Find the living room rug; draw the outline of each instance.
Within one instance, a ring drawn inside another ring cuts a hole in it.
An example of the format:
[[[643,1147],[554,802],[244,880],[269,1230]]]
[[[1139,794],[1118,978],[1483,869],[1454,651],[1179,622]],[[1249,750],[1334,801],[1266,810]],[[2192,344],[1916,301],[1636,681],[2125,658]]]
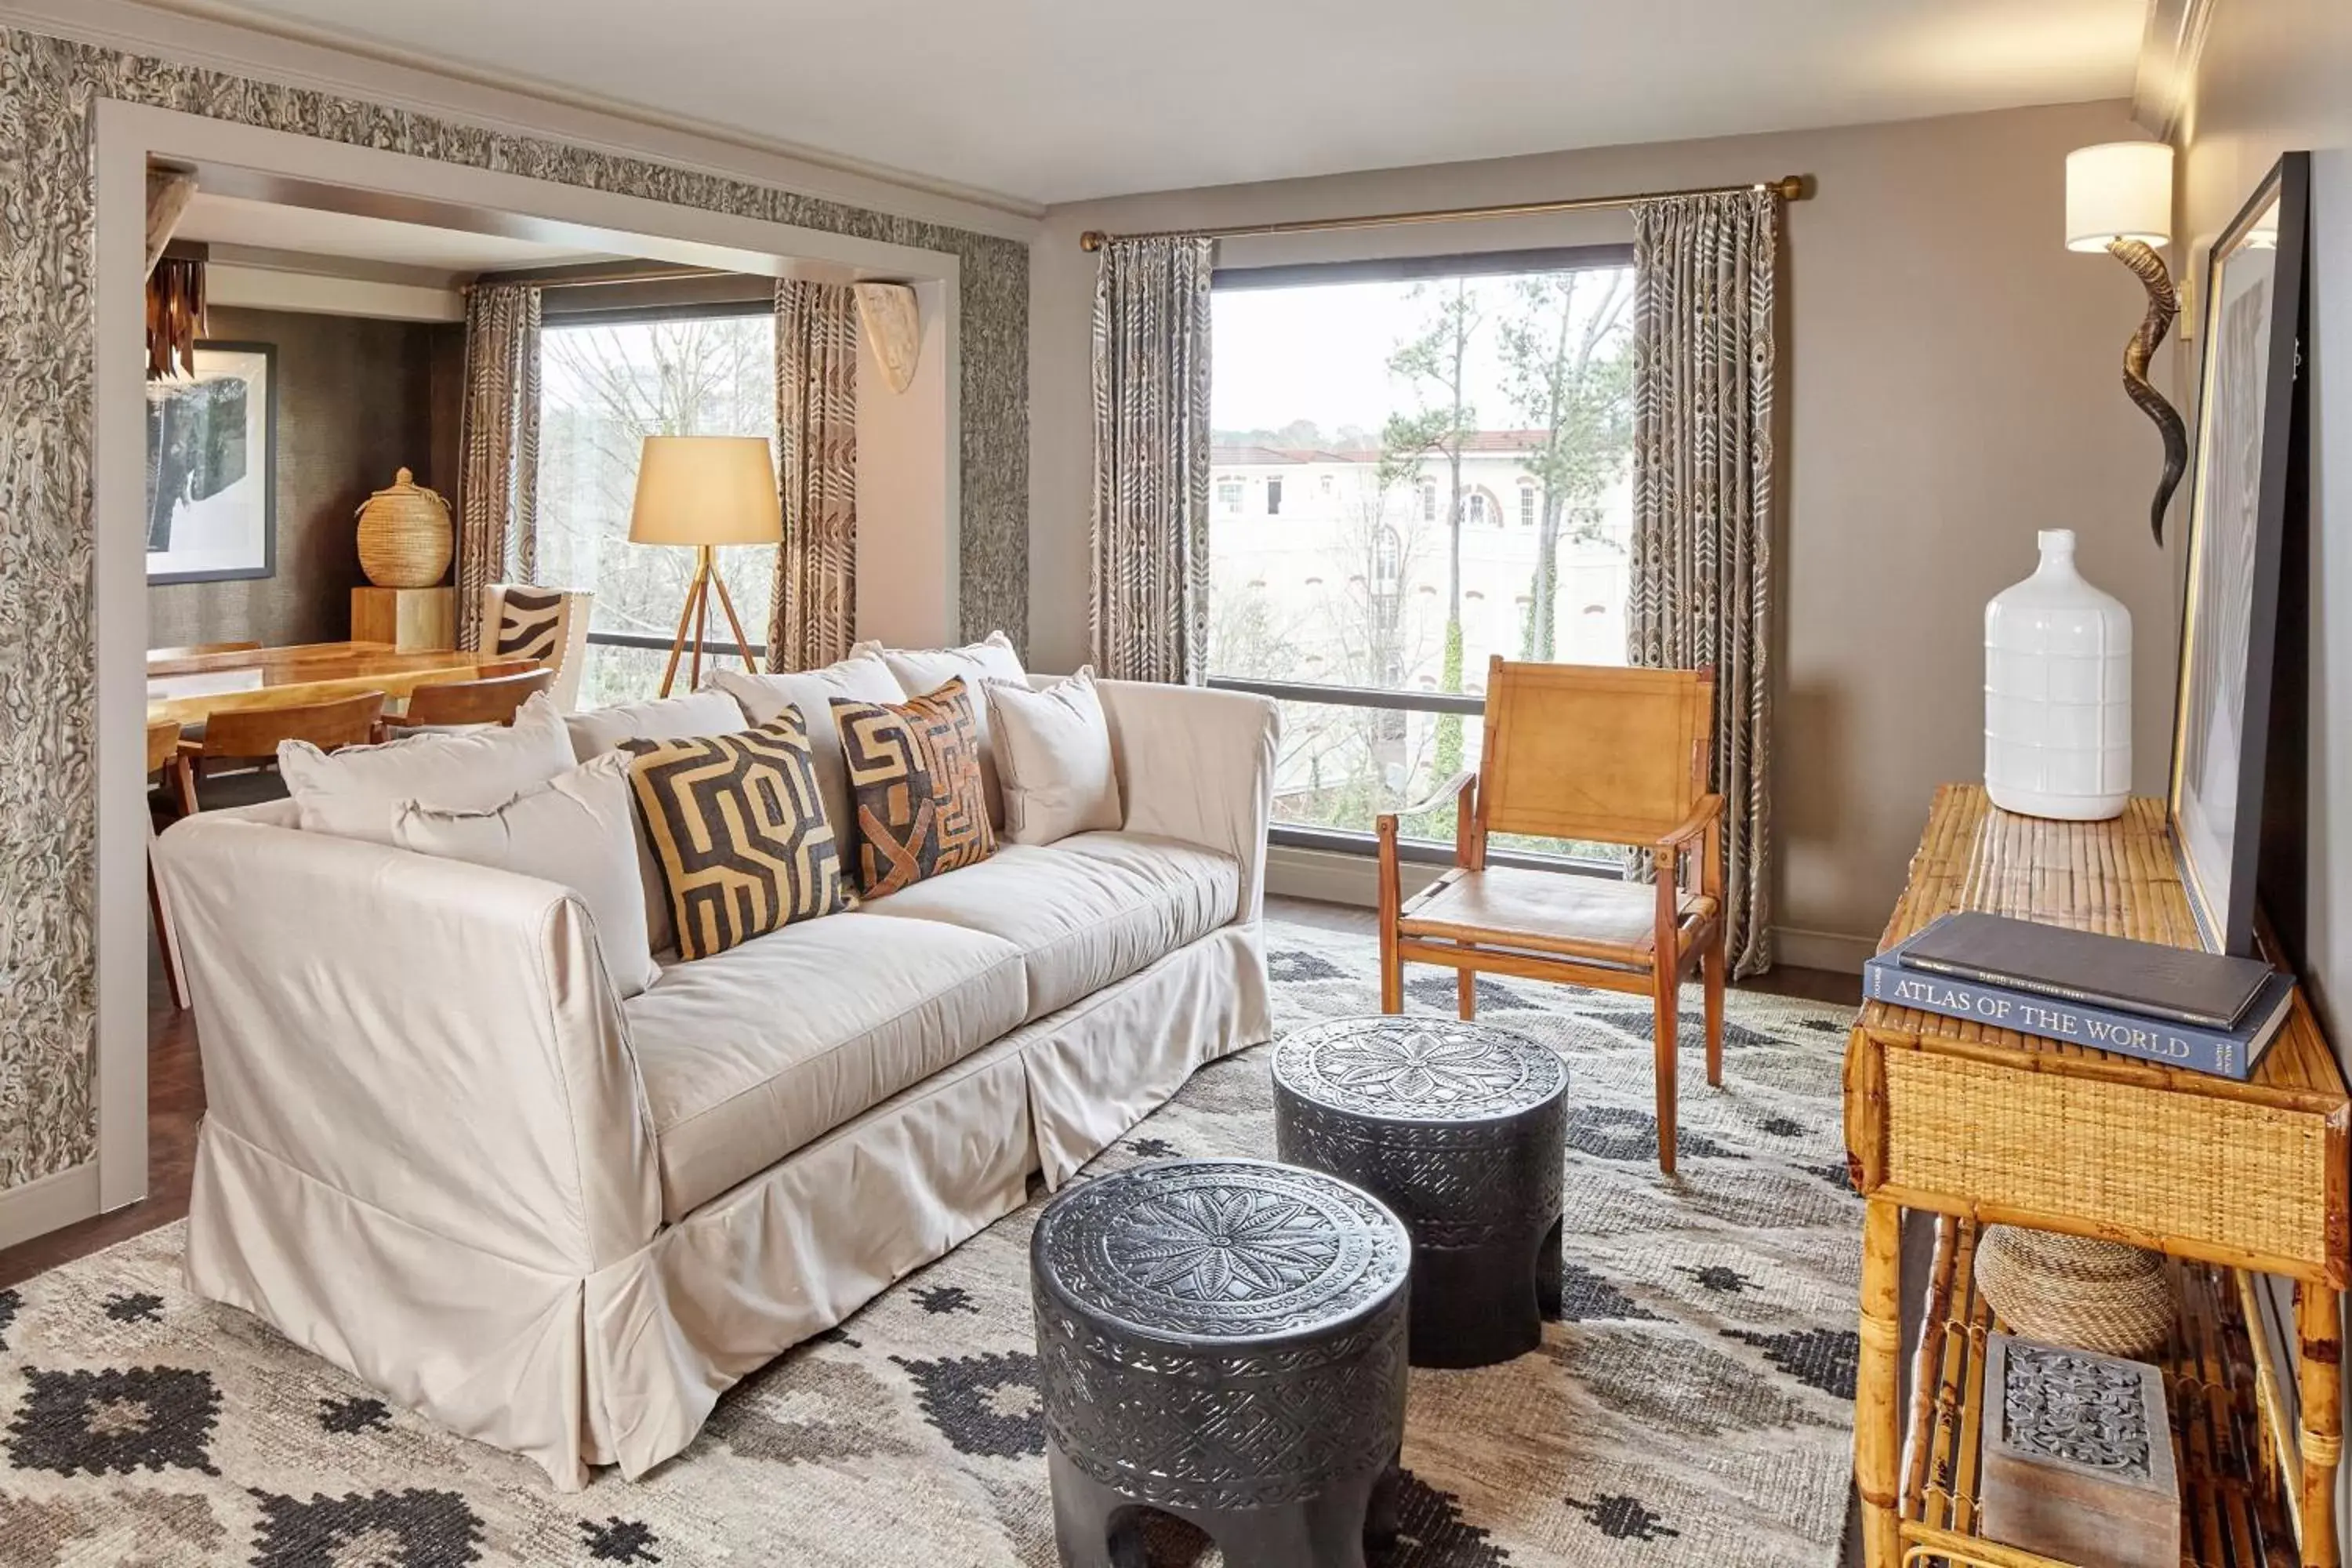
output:
[[[605,1472],[577,1496],[555,1494],[529,1463],[442,1433],[240,1312],[191,1299],[180,1283],[181,1226],[166,1226],[0,1292],[0,1559],[25,1565],[252,1563],[261,1568],[437,1568],[478,1563],[1053,1568],[1055,1553],[1034,1376],[1025,1249],[1041,1197],[731,1391],[691,1448],[635,1485]],[[1727,1012],[1725,1089],[1705,1087],[1695,1023],[1685,1032],[1678,1177],[1655,1170],[1648,1008],[1637,998],[1482,979],[1481,1017],[1549,1044],[1570,1064],[1567,1321],[1547,1326],[1541,1350],[1492,1369],[1412,1373],[1403,1536],[1374,1568],[1579,1568],[1590,1564],[1823,1566],[1837,1562],[1847,1507],[1861,1205],[1846,1185],[1840,1132],[1840,1059],[1848,1014],[1827,1006],[1735,993]],[[1159,1158],[1273,1152],[1266,1050],[1216,1063],[1088,1169],[1091,1174]],[[1370,938],[1277,921],[1268,931],[1279,1026],[1377,1010]],[[1154,1542],[1154,1564],[1213,1565],[1198,1538],[1174,1530]],[[1411,1006],[1451,1013],[1452,974],[1413,972]]]

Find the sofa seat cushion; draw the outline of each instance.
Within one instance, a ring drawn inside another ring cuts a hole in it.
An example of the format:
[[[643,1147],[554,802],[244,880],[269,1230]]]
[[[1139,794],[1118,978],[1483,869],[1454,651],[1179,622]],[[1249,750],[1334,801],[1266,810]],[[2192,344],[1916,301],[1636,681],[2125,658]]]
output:
[[[986,1044],[1025,1020],[1026,984],[1023,954],[1013,943],[971,929],[845,913],[788,926],[715,956],[667,967],[651,988],[623,1005],[655,1129],[666,1219],[673,1221],[808,1142]]]
[[[1013,943],[1024,957],[1028,980],[1027,1019],[1037,1018],[1127,976],[1234,919],[1240,898],[1241,870],[1233,858],[1170,839],[1115,831],[1077,834],[1045,847],[1003,845],[989,860],[931,879],[860,906],[867,916],[941,923],[983,932]]]

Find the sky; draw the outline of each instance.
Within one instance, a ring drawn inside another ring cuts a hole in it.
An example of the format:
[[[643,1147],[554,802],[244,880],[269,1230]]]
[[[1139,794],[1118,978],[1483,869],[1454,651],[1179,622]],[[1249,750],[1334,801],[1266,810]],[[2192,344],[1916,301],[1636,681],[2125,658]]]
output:
[[[1219,289],[1213,298],[1213,425],[1219,430],[1277,429],[1297,419],[1312,420],[1328,435],[1350,423],[1376,433],[1392,410],[1410,412],[1420,406],[1412,387],[1389,374],[1388,360],[1397,345],[1424,329],[1436,306],[1429,295],[1414,300],[1411,281],[1378,281],[1285,288]],[[1473,404],[1482,428],[1517,428],[1522,422],[1505,395],[1490,310],[1472,346]],[[1508,298],[1509,279],[1492,276],[1475,281],[1498,305]]]

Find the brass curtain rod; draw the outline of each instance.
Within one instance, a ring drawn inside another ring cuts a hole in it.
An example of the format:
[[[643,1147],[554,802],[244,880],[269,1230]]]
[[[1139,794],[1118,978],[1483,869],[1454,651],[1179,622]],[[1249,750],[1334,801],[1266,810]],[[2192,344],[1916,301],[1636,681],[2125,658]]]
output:
[[[1223,227],[1176,229],[1121,234],[1089,229],[1080,236],[1081,249],[1094,253],[1108,241],[1186,237],[1224,238],[1349,230],[1444,222],[1527,216],[1627,206],[1645,201],[1770,190],[1788,201],[1804,200],[1811,193],[1811,176],[1790,174],[1769,182],[1527,203],[1267,223]]]

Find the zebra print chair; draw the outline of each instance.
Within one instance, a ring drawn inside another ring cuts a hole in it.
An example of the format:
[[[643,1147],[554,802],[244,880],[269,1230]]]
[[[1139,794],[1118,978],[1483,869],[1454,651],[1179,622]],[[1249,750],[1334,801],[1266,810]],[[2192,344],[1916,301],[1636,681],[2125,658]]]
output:
[[[592,592],[493,583],[486,586],[479,651],[536,662],[556,672],[551,694],[561,710],[576,709],[593,599]]]

